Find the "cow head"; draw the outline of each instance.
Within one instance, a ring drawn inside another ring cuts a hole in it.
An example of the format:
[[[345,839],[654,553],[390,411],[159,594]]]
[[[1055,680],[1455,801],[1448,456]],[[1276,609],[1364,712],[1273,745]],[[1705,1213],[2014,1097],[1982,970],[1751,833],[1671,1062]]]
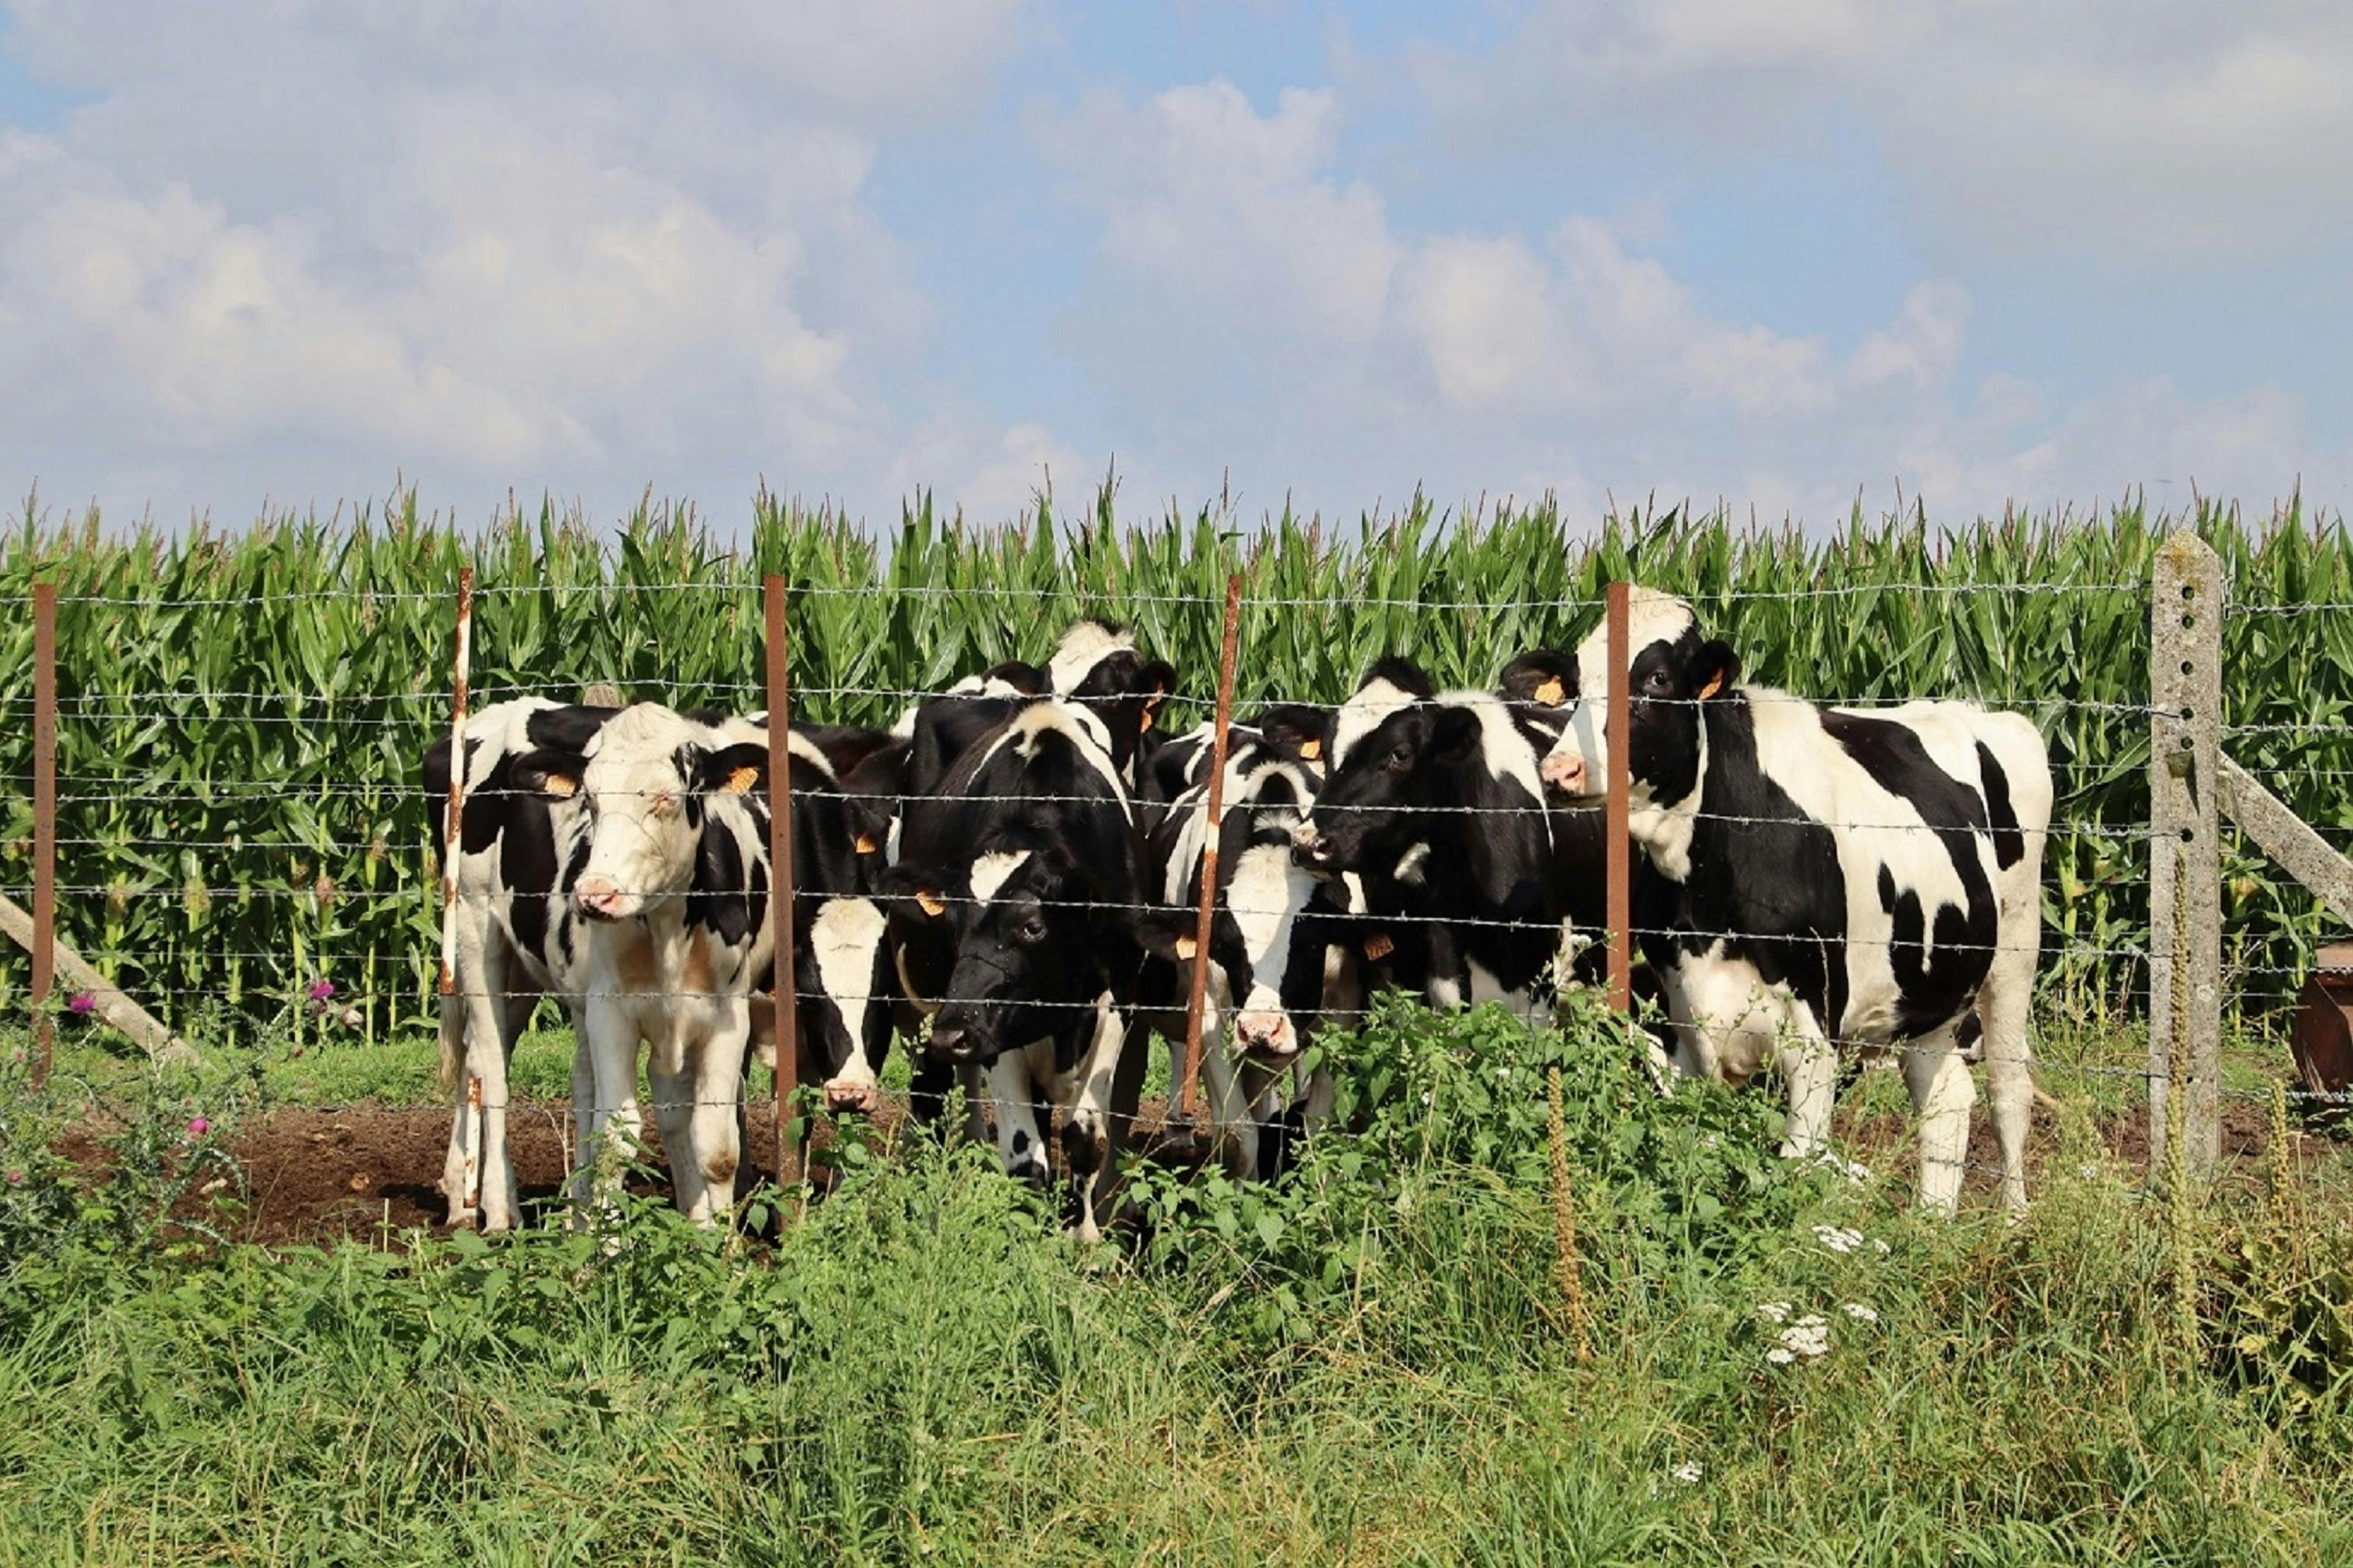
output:
[[[882,889],[906,918],[923,922],[953,949],[952,968],[931,1020],[929,1052],[950,1061],[986,1064],[1005,1051],[1069,1033],[1102,991],[1104,921],[1124,920],[1124,913],[1088,907],[1100,894],[1091,869],[1049,836],[1018,827],[984,837],[969,865],[953,868],[899,865],[883,874]]]
[[[1609,764],[1604,725],[1613,682],[1624,680],[1629,699],[1630,735],[1628,766],[1632,801],[1637,807],[1671,805],[1688,798],[1697,786],[1704,760],[1700,704],[1730,692],[1738,674],[1738,660],[1725,642],[1703,639],[1690,605],[1656,590],[1636,587],[1630,593],[1627,669],[1609,668],[1606,624],[1581,642],[1576,657],[1577,699],[1565,729],[1541,765],[1543,780],[1574,804],[1593,805],[1606,797]]]
[[[877,1075],[888,1048],[893,986],[885,909],[874,898],[837,896],[821,900],[795,954],[797,1016],[802,1035],[826,1075],[823,1087],[828,1110],[872,1112],[880,1086]]]
[[[1175,670],[1165,660],[1144,660],[1136,650],[1132,633],[1104,621],[1085,618],[1073,624],[1064,635],[1045,669],[1051,692],[1098,715],[1109,733],[1111,757],[1124,777],[1134,782],[1134,759],[1144,732],[1156,722],[1159,710],[1176,685]]]
[[[570,893],[580,912],[597,921],[638,916],[686,892],[693,882],[705,816],[714,796],[763,794],[766,784],[767,754],[765,745],[734,742],[660,705],[648,703],[626,708],[597,730],[586,756],[545,749],[518,758],[510,773],[515,787],[575,802],[587,821],[588,850]]]
[[[1229,779],[1219,857],[1206,989],[1208,1003],[1230,1020],[1233,1044],[1245,1056],[1270,1066],[1288,1061],[1304,1046],[1309,1025],[1322,1005],[1326,954],[1334,923],[1322,880],[1297,861],[1292,847],[1314,786],[1303,764],[1254,748],[1239,779]],[[1149,911],[1138,923],[1145,951],[1188,970],[1197,958],[1198,924],[1194,908]]]

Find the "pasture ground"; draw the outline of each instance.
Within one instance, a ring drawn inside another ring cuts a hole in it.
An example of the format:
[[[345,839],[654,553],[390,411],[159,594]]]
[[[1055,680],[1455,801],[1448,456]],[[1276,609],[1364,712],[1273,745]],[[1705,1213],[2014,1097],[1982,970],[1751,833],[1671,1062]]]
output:
[[[1959,1221],[1936,1224],[1907,1209],[1909,1121],[1893,1075],[1866,1073],[1841,1112],[1852,1173],[1774,1161],[1775,1097],[1694,1085],[1662,1101],[1642,1089],[1600,1020],[1572,1007],[1560,1032],[1531,1033],[1490,1012],[1445,1020],[1392,1012],[1332,1048],[1363,1131],[1330,1140],[1279,1190],[1145,1174],[1143,1233],[1092,1252],[1059,1238],[1035,1199],[993,1176],[986,1154],[845,1133],[828,1155],[834,1191],[767,1244],[689,1229],[649,1193],[599,1236],[545,1228],[494,1243],[431,1230],[446,1115],[430,1102],[430,1054],[417,1047],[271,1048],[207,1077],[162,1081],[70,1038],[50,1094],[6,1084],[0,1261],[0,1562],[855,1563],[2339,1562],[2353,1552],[2353,1145],[2233,1100],[2225,1178],[2183,1205],[2143,1190],[2137,1079],[2053,1069],[2035,1119],[2036,1207],[2016,1226],[1988,1209],[1979,1173]],[[554,1186],[568,1040],[526,1041],[513,1132],[528,1186]],[[1560,1069],[1581,1311],[1561,1293],[1541,1083]],[[2129,1065],[2138,1042],[2099,1020],[2045,1018],[2042,1055],[2082,1066]],[[2242,1087],[2282,1070],[2276,1046],[2243,1040],[2233,1067]]]

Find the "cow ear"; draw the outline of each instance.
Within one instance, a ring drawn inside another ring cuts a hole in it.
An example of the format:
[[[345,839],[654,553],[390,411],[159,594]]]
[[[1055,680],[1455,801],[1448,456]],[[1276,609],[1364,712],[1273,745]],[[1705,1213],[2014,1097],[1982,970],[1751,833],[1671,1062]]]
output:
[[[765,790],[767,780],[768,752],[764,744],[743,742],[703,753],[700,766],[701,784],[703,790],[715,794],[740,795]]]
[[[1739,667],[1737,657],[1727,644],[1719,640],[1712,640],[1702,646],[1694,664],[1694,692],[1697,699],[1704,700],[1716,697],[1738,679]]]
[[[1330,715],[1326,711],[1301,704],[1282,704],[1268,709],[1253,724],[1273,747],[1311,762],[1322,761],[1331,728]]]
[[[936,920],[947,912],[948,898],[945,879],[933,868],[902,864],[881,870],[876,880],[876,896],[894,903],[923,920]]]
[[[1198,916],[1195,910],[1156,907],[1140,913],[1135,920],[1136,942],[1147,954],[1174,963],[1190,964],[1198,954]]]
[[[1006,660],[988,668],[982,675],[983,681],[1000,681],[1024,695],[1034,696],[1045,694],[1048,685],[1047,673],[1039,666],[1020,660]]]
[[[1470,707],[1448,705],[1439,710],[1431,731],[1431,751],[1437,759],[1445,763],[1459,763],[1476,753],[1482,741],[1482,726],[1479,714]]]
[[[509,778],[513,790],[555,799],[568,799],[578,794],[586,762],[577,754],[543,748],[521,756],[509,764]]]
[[[1577,694],[1577,671],[1574,657],[1539,647],[1522,654],[1504,668],[1499,682],[1500,694],[1510,703],[1556,708],[1566,706]]]
[[[1136,674],[1134,689],[1143,700],[1140,730],[1149,731],[1154,728],[1158,711],[1173,691],[1176,682],[1176,673],[1172,666],[1166,661],[1156,659],[1145,664]]]

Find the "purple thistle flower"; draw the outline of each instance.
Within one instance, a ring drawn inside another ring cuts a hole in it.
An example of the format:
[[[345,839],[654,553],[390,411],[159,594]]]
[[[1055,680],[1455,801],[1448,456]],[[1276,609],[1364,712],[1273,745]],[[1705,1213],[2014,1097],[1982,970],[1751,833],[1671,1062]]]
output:
[[[322,978],[312,983],[308,991],[309,997],[312,1002],[322,1004],[334,995],[336,988],[332,981]]]
[[[79,992],[71,994],[67,1002],[68,1011],[72,1015],[79,1016],[90,1015],[96,1010],[96,997],[89,992]]]
[[[192,1119],[187,1125],[189,1133],[193,1136],[201,1137],[209,1131],[211,1125],[208,1120],[201,1115]]]

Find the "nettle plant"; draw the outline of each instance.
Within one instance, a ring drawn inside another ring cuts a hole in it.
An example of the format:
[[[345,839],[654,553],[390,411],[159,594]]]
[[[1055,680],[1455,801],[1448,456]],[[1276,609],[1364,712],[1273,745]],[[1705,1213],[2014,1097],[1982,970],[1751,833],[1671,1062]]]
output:
[[[1498,1005],[1437,1016],[1398,994],[1379,998],[1360,1027],[1324,1034],[1310,1050],[1335,1074],[1335,1123],[1305,1146],[1298,1167],[1277,1183],[1237,1184],[1214,1169],[1188,1176],[1146,1166],[1136,1173],[1145,1266],[1200,1272],[1262,1329],[1303,1332],[1312,1310],[1343,1298],[1357,1305],[1410,1275],[1466,1277],[1462,1289],[1515,1299],[1531,1331],[1558,1319],[1546,1084],[1553,1069],[1561,1073],[1568,1186],[1588,1289],[1639,1296],[1766,1270],[1810,1221],[1846,1209],[1857,1194],[1852,1169],[1831,1162],[1796,1163],[1776,1156],[1784,1120],[1775,1097],[1692,1079],[1661,1092],[1647,1074],[1625,1021],[1588,989],[1571,988],[1547,1026],[1532,1026]]]

